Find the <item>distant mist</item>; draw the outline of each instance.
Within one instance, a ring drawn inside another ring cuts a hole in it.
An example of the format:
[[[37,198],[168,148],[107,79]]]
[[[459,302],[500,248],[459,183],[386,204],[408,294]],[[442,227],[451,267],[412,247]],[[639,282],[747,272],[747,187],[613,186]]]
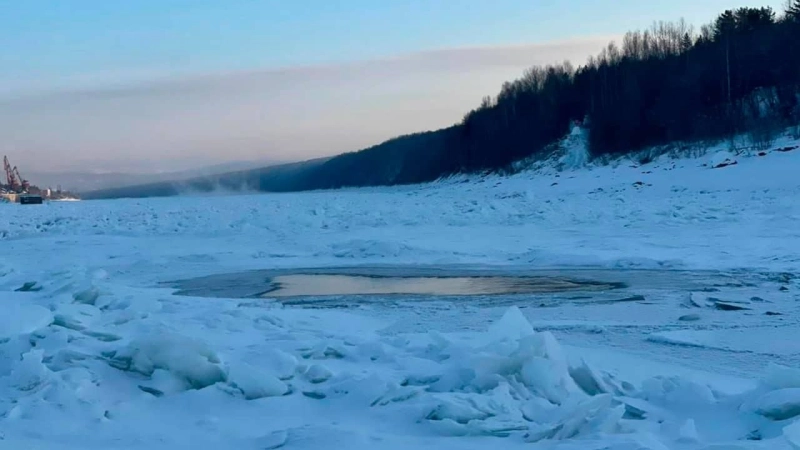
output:
[[[27,172],[23,175],[28,179],[33,181],[41,188],[49,187],[53,188],[60,186],[64,189],[73,192],[84,192],[168,181],[181,181],[198,177],[209,176],[236,171],[271,166],[279,163],[278,161],[262,160],[254,161],[235,161],[207,166],[195,169],[161,172],[156,171],[145,173],[81,171],[51,172]]]
[[[569,60],[580,63],[607,43],[613,36],[531,45],[436,50],[370,61],[343,64],[165,77],[123,82],[113,78],[93,80],[94,85],[4,94],[0,99],[0,154],[8,154],[23,171],[156,173],[198,168],[227,161],[265,159],[285,161],[296,161],[361,149],[402,134],[448,126],[460,120],[465,112],[478,105],[482,96],[496,94],[503,81],[517,77],[529,66]]]

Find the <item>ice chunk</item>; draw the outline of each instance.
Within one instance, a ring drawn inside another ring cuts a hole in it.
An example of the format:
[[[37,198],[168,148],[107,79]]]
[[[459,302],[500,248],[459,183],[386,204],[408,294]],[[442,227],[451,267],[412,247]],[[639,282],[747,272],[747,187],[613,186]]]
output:
[[[53,314],[47,309],[41,306],[26,303],[13,299],[4,299],[2,306],[2,313],[0,313],[0,339],[7,338],[23,334],[27,334],[49,325],[53,322]]]
[[[63,304],[58,307],[54,313],[54,324],[66,328],[79,331],[87,328],[96,320],[101,313],[99,309],[89,304],[82,304]]]
[[[552,361],[538,357],[534,357],[527,361],[523,367],[521,372],[522,382],[532,390],[549,401],[555,404],[561,404],[569,395],[563,374],[558,370],[556,366]]]
[[[47,365],[52,371],[59,371],[71,368],[82,364],[88,360],[93,360],[96,356],[85,353],[67,348],[58,350],[52,357]]]
[[[435,330],[432,330],[427,333],[427,335],[430,339],[429,348],[434,351],[441,351],[451,346],[452,342],[445,336],[441,333]]]
[[[492,324],[489,328],[489,335],[491,339],[495,341],[512,340],[517,340],[534,334],[535,332],[531,324],[518,307],[514,306],[508,309],[499,321]]]
[[[794,423],[783,428],[783,436],[786,441],[791,445],[794,450],[800,450],[800,421],[793,422]]]
[[[523,432],[528,430],[528,425],[512,421],[505,420],[497,417],[491,417],[485,420],[472,421],[465,425],[467,427],[469,435],[476,436],[503,437],[508,437],[514,432]]]
[[[288,441],[288,434],[286,430],[278,430],[257,439],[256,442],[256,446],[255,446],[257,450],[271,450],[280,448],[284,446]]]
[[[282,380],[290,379],[294,376],[298,363],[298,359],[294,356],[288,353],[278,349],[271,349],[266,352],[265,359],[265,364],[275,376]]]
[[[616,399],[625,405],[625,417],[634,420],[639,420],[648,419],[652,421],[662,421],[671,416],[667,411],[653,405],[645,400],[624,396],[616,397]]]
[[[51,372],[43,363],[43,359],[44,351],[39,349],[29,351],[22,355],[22,360],[15,366],[10,375],[9,381],[10,385],[21,391],[29,392],[34,391],[41,387],[49,380]]]
[[[100,295],[99,290],[93,287],[77,293],[73,297],[74,301],[77,303],[92,305],[96,305],[95,304]]]
[[[684,307],[693,308],[703,308],[706,304],[705,296],[699,293],[692,292],[686,297],[686,301],[683,304]]]
[[[656,402],[663,404],[676,405],[689,408],[714,404],[716,401],[714,394],[708,386],[700,384],[678,377],[656,377],[644,381],[642,384],[642,392],[646,400]]]
[[[729,302],[725,302],[717,299],[709,299],[714,305],[715,309],[723,311],[746,311],[752,309],[750,308]]]
[[[540,332],[520,340],[518,351],[511,355],[522,363],[520,375],[523,383],[553,403],[560,404],[571,394],[581,392],[570,375],[567,361],[560,346],[551,332]]]
[[[319,364],[311,365],[305,373],[305,376],[310,382],[315,384],[322,383],[330,379],[333,375],[331,371],[325,367]]]
[[[226,376],[219,364],[220,360],[214,352],[203,342],[178,335],[170,334],[164,334],[159,336],[150,336],[131,342],[126,348],[114,353],[110,361],[111,365],[122,370],[134,371],[149,376],[157,369],[168,370],[186,381],[192,388],[200,389],[225,380]]]
[[[370,403],[371,406],[385,406],[394,403],[404,402],[419,396],[424,391],[421,387],[406,386],[390,385],[385,393],[382,394]]]
[[[102,269],[97,269],[99,270],[95,270],[92,274],[92,278],[95,280],[104,280],[109,278],[109,275],[107,271]]]
[[[678,320],[681,321],[688,322],[697,321],[701,320],[701,316],[697,314],[688,314],[686,315],[680,316]]]
[[[151,380],[139,388],[145,387],[158,392],[162,395],[167,394],[175,394],[186,390],[190,388],[185,379],[179,377],[174,373],[161,369],[156,369],[151,376]]]
[[[508,437],[513,431],[524,431],[528,428],[524,425],[504,422],[495,418],[491,418],[485,421],[481,420],[471,421],[467,423],[459,423],[451,419],[438,420],[428,422],[433,429],[440,434],[454,437],[475,436]]]
[[[695,443],[700,441],[698,433],[696,427],[694,419],[687,419],[684,423],[679,430],[678,442]]]
[[[484,377],[499,374],[507,374],[518,370],[522,362],[499,353],[483,352],[474,355],[470,358],[467,357],[469,355],[457,355],[460,356],[465,356],[464,360],[469,360],[469,364],[475,373],[476,377]]]
[[[764,377],[763,384],[770,389],[800,388],[800,369],[793,368],[771,363],[767,368],[766,373]]]
[[[303,391],[302,394],[303,395],[309,398],[311,398],[317,400],[325,399],[327,396],[324,392],[320,391]]]
[[[570,367],[569,370],[570,375],[577,385],[588,395],[596,395],[604,393],[609,393],[610,389],[606,386],[604,382],[587,363],[584,359],[579,367]]]
[[[49,357],[65,347],[66,347],[73,332],[62,328],[54,327],[48,327],[31,334],[29,341],[32,344],[38,349],[43,350],[45,357]]]
[[[19,288],[15,289],[16,292],[37,292],[42,290],[42,286],[39,286],[37,282],[35,281],[28,281],[30,282],[26,282]]]
[[[472,399],[466,396],[454,395],[450,396],[439,396],[437,405],[426,415],[426,419],[435,421],[450,420],[462,424],[466,424],[473,420],[483,420],[492,416],[492,413],[483,409],[479,408],[477,403]]]
[[[290,390],[286,384],[273,375],[259,370],[245,363],[236,363],[231,366],[228,375],[228,381],[231,386],[240,390],[248,401],[260,398],[282,396]]]
[[[559,408],[543,398],[534,396],[523,405],[522,405],[521,409],[523,416],[527,421],[537,423],[546,423],[551,422],[554,412]]]
[[[381,342],[373,341],[368,341],[368,342],[359,344],[359,350],[360,354],[372,361],[385,360],[392,357],[390,351],[387,351],[387,347]]]
[[[567,360],[560,345],[551,332],[547,331],[533,334],[521,340],[517,351],[514,356],[524,359],[528,359],[532,357],[539,357],[548,359],[553,363],[556,370],[565,374],[568,372],[568,365]]]
[[[325,341],[318,344],[312,348],[305,350],[302,355],[304,359],[343,359],[350,353],[341,342],[329,342]]]
[[[433,426],[434,430],[441,434],[446,436],[459,437],[467,436],[469,434],[469,430],[466,425],[457,422],[451,419],[445,419],[441,420],[433,421],[429,423]]]
[[[103,342],[113,342],[118,341],[122,339],[122,337],[118,335],[113,333],[95,330],[84,330],[83,334]]]
[[[443,392],[459,390],[466,386],[471,384],[476,379],[476,372],[474,368],[464,367],[457,365],[456,366],[449,368],[443,373],[439,377],[431,386],[431,390],[435,392]]]
[[[800,388],[787,388],[785,389],[780,389],[769,392],[760,397],[755,403],[755,412],[770,419],[779,421],[789,419],[800,415]]]
[[[605,433],[612,432],[622,418],[625,410],[623,405],[613,406],[613,397],[608,394],[603,394],[591,398],[583,402],[571,412],[567,419],[562,422],[564,426],[556,435],[556,439],[567,439],[591,433]]]
[[[625,411],[624,405],[613,406],[613,397],[608,394],[602,394],[587,399],[573,407],[565,407],[560,418],[555,424],[532,431],[526,439],[530,442],[536,442],[546,439],[559,440],[570,439],[596,433],[607,433],[615,430]]]

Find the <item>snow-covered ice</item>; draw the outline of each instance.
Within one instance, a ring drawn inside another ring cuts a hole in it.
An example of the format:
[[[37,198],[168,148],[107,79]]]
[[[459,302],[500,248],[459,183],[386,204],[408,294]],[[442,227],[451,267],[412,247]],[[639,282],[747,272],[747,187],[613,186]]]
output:
[[[800,331],[800,226],[800,151],[735,156],[736,164],[719,167],[720,153],[693,159],[658,158],[646,166],[627,159],[608,166],[586,166],[582,153],[574,150],[558,163],[566,170],[538,169],[507,177],[459,177],[427,185],[311,193],[51,203],[37,207],[0,204],[0,449],[45,448],[72,449],[300,449],[515,448],[640,450],[683,449],[800,449],[800,348],[793,339]],[[620,296],[567,295],[382,298],[356,302],[340,297],[337,308],[286,306],[275,299],[177,297],[160,282],[252,270],[401,265],[524,270],[586,268],[642,279]]]

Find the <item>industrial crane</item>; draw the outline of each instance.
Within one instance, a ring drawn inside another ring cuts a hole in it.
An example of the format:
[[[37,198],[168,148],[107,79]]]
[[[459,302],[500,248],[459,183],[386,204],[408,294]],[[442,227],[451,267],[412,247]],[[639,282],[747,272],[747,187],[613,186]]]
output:
[[[14,166],[13,170],[16,177],[21,186],[22,192],[28,192],[30,189],[30,185],[29,181],[23,178],[20,173],[17,167],[18,166]]]
[[[7,156],[4,156],[4,169],[6,173],[7,183],[8,188],[13,190],[17,183],[16,178],[14,171],[11,166]]]
[[[16,165],[12,167],[6,155],[4,158],[4,169],[6,173],[7,189],[16,193],[26,193],[30,187],[29,182],[22,177]]]

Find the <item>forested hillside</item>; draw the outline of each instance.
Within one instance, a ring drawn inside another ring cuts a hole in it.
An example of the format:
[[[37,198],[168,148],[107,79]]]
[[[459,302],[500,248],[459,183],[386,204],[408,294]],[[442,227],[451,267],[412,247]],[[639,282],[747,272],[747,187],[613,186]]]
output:
[[[742,8],[723,12],[714,21],[696,30],[684,22],[655,24],[651,29],[627,33],[621,43],[612,43],[577,69],[570,63],[529,69],[520,79],[505,83],[497,96],[484,98],[480,106],[466,114],[462,122],[446,129],[400,137],[358,152],[341,155],[320,163],[239,173],[175,185],[97,192],[88,197],[168,195],[186,189],[205,191],[220,185],[266,191],[284,191],[427,182],[453,173],[503,169],[521,158],[536,156],[567,134],[574,122],[587,126],[591,155],[622,155],[655,145],[725,139],[735,135],[749,135],[753,145],[766,145],[778,131],[800,124],[800,0],[795,0],[785,11],[777,12],[770,8]]]
[[[724,12],[712,23],[696,31],[684,23],[658,23],[649,30],[627,33],[621,45],[611,44],[585,65],[575,70],[569,65],[530,69],[521,79],[505,84],[496,99],[485,99],[481,107],[469,113],[464,120],[460,153],[464,169],[495,168],[535,152],[567,132],[572,121],[586,122],[589,132],[590,148],[593,155],[628,153],[649,146],[674,142],[717,139],[748,132],[757,140],[768,139],[770,133],[800,121],[798,102],[800,79],[800,0],[779,18],[771,8],[744,8]]]

